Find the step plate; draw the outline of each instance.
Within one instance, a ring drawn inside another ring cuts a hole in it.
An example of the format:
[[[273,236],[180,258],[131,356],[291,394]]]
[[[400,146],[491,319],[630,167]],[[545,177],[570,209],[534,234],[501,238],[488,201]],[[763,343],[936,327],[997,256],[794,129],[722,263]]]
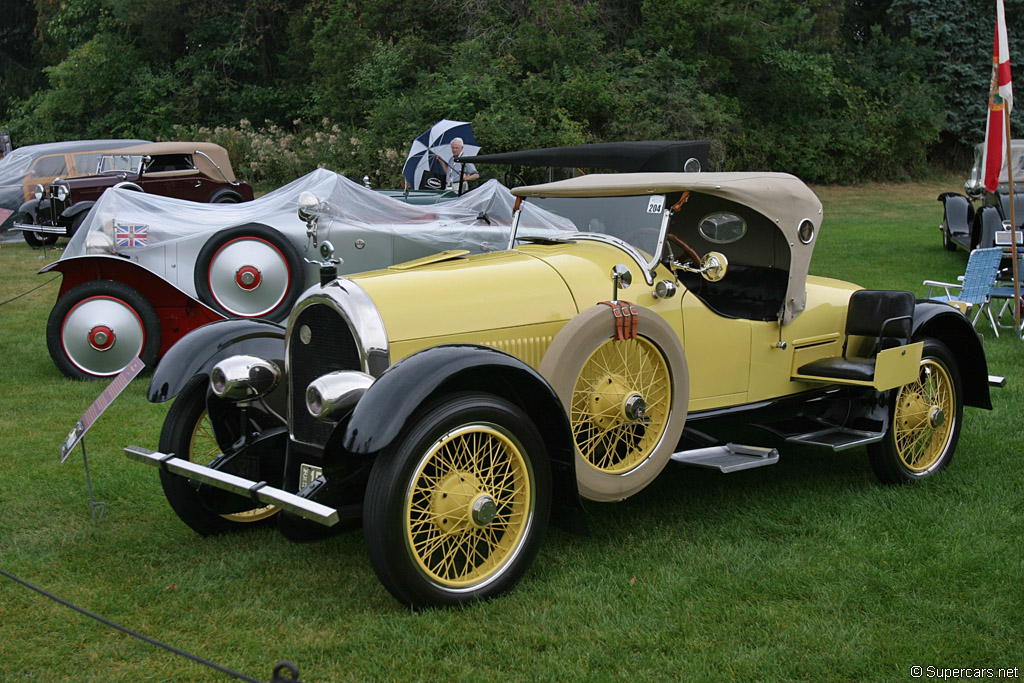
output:
[[[671,456],[672,460],[689,465],[718,469],[724,473],[728,473],[775,464],[779,459],[778,451],[773,448],[752,447],[733,444],[724,445],[678,452]]]
[[[835,427],[816,432],[791,436],[785,440],[789,443],[825,447],[837,452],[881,441],[885,436],[885,432],[872,432]]]

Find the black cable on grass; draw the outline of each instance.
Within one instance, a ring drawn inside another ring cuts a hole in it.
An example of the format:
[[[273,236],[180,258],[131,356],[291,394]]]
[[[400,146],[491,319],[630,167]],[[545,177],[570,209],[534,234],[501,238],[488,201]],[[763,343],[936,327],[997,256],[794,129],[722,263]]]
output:
[[[121,632],[157,646],[238,679],[254,683],[265,683],[260,681],[164,643],[126,628],[75,605],[21,579],[1,569],[0,574],[31,590],[36,592],[60,604]],[[302,683],[297,679],[298,670],[293,663],[281,661],[275,666],[271,683]],[[288,669],[295,678],[282,678],[278,676],[282,669]]]
[[[36,290],[41,288],[59,278],[60,274],[49,280],[40,285],[7,300],[2,302],[0,302],[0,306],[4,305],[22,297]]]

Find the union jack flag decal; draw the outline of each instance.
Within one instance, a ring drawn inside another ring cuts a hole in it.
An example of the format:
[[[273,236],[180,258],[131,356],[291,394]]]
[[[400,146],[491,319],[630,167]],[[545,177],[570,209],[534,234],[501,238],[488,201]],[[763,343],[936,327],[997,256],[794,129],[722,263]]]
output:
[[[148,233],[148,225],[118,224],[115,227],[115,238],[116,246],[121,247],[142,247],[147,245]]]

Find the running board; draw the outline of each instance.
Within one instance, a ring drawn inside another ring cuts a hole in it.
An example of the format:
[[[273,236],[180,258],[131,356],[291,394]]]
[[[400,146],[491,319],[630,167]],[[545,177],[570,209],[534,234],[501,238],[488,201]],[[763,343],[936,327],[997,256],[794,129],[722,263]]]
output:
[[[689,450],[676,453],[670,457],[674,461],[690,465],[718,469],[724,473],[729,473],[778,463],[779,457],[778,451],[773,448],[768,448],[744,446],[730,443],[722,446],[716,446]]]
[[[295,494],[268,485],[264,482],[255,482],[238,476],[212,469],[177,457],[136,446],[127,446],[124,450],[127,457],[135,461],[161,468],[173,474],[185,477],[251,499],[258,504],[273,505],[325,526],[332,526],[338,522],[338,510],[301,497]]]
[[[885,432],[871,432],[835,426],[813,432],[786,437],[787,443],[815,446],[829,448],[836,452],[870,444],[880,441],[885,437]]]

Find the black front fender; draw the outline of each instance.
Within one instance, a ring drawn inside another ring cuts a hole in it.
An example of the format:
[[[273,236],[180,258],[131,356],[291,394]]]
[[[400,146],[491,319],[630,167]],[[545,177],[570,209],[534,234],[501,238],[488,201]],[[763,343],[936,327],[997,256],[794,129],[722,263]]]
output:
[[[975,210],[969,199],[960,193],[946,192],[939,195],[938,200],[943,203],[943,220],[949,232],[969,236],[974,217]]]
[[[473,345],[450,345],[435,347],[416,353],[391,366],[369,387],[356,406],[348,423],[343,442],[346,451],[356,454],[378,453],[392,443],[425,402],[444,393],[469,390],[488,392],[502,397],[517,405],[528,415],[544,438],[552,470],[555,513],[552,521],[576,533],[586,533],[586,524],[576,482],[575,467],[575,447],[568,419],[554,390],[538,372],[517,357],[488,347]]]
[[[96,202],[94,201],[82,201],[73,204],[62,212],[62,218],[71,219],[78,215],[90,210]]]
[[[25,218],[29,218],[34,222],[38,223],[38,217],[41,211],[49,212],[49,203],[45,200],[31,199],[24,202],[15,213],[13,217],[15,222],[23,222]]]
[[[208,375],[215,364],[227,357],[243,354],[258,356],[276,362],[283,372],[285,352],[285,327],[264,320],[233,319],[213,322],[198,328],[181,338],[162,358],[154,373],[150,383],[148,398],[151,402],[163,402],[177,395],[191,378],[198,374]],[[282,393],[280,406],[284,406],[283,388],[286,384],[283,380],[273,394]],[[270,402],[276,406],[277,400]]]
[[[952,352],[959,366],[964,393],[964,405],[986,409],[992,409],[988,380],[987,362],[981,338],[969,321],[959,311],[946,303],[935,301],[918,300],[915,308],[912,337],[915,342],[928,336],[942,341]]]

